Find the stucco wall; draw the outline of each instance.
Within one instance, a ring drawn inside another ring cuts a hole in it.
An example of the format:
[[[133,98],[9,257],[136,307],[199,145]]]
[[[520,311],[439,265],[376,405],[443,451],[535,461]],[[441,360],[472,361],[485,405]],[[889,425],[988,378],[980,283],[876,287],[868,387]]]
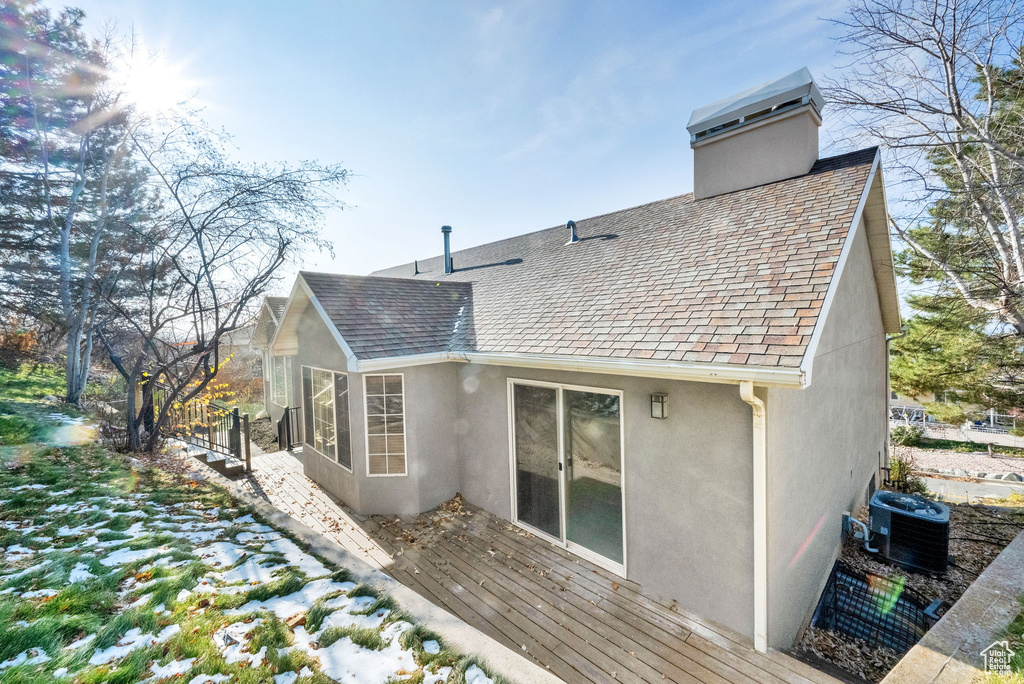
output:
[[[407,461],[407,476],[372,477],[367,475],[365,411],[363,374],[349,373],[349,395],[352,473],[306,444],[303,448],[304,473],[360,514],[414,514],[433,508],[453,496],[457,492],[458,474],[455,440],[454,364],[438,364],[387,371],[404,374]],[[299,353],[293,363],[294,381],[301,400],[301,367],[305,365],[341,372],[346,368],[344,355],[328,329],[311,307],[305,312],[298,330]]]
[[[818,158],[818,127],[821,121],[808,105],[781,115],[775,115],[759,122],[746,125],[693,144],[694,156],[694,198],[700,199],[807,174]]]
[[[801,391],[773,389],[768,391],[769,517],[769,640],[774,647],[790,647],[808,621],[839,550],[842,512],[856,509],[862,502],[885,445],[887,424],[886,408],[885,345],[877,293],[874,285],[864,225],[859,226],[815,355],[811,387]]]
[[[750,407],[741,401],[737,386],[666,381],[639,378],[465,364],[458,366],[456,431],[461,462],[460,490],[469,501],[507,519],[511,514],[511,482],[509,452],[507,381],[509,377],[622,390],[625,440],[624,475],[628,576],[654,595],[660,595],[748,635],[752,633],[752,444]],[[666,392],[670,399],[670,417],[664,421],[650,418],[650,393]]]

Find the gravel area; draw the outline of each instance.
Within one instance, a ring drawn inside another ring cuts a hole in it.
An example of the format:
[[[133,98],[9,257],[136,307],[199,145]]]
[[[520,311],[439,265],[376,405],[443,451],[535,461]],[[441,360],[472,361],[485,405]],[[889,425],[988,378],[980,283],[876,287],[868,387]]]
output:
[[[1014,472],[1024,475],[1024,458],[1013,457],[997,454],[990,456],[985,452],[960,453],[952,451],[914,448],[913,455],[915,466],[919,468],[931,468],[951,471],[960,469],[973,472],[994,473],[1001,473]]]

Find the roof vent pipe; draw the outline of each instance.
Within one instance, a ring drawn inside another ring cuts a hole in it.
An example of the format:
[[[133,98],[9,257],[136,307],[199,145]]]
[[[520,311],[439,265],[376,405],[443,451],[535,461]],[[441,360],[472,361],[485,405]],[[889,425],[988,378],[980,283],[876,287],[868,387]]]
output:
[[[577,229],[576,222],[572,220],[569,220],[566,225],[566,228],[570,230],[570,237],[569,242],[566,243],[567,245],[579,242],[580,240],[577,233]]]
[[[452,226],[444,225],[441,229],[444,240],[444,270],[445,274],[449,274],[453,271],[450,247],[450,235],[452,231]]]

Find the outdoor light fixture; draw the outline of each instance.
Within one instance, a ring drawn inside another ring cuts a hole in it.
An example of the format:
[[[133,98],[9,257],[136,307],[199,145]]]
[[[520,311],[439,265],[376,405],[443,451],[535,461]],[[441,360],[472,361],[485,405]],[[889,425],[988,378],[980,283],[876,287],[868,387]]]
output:
[[[651,403],[651,417],[657,419],[664,419],[668,417],[668,395],[663,393],[655,393],[650,395]]]

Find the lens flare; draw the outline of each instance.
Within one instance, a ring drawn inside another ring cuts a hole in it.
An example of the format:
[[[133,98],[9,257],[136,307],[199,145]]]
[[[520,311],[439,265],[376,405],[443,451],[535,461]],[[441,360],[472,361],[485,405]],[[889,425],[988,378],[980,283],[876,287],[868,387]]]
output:
[[[135,50],[124,59],[122,64],[116,69],[115,80],[121,89],[124,105],[132,107],[139,113],[147,115],[156,115],[170,111],[194,97],[198,85],[185,76],[183,65],[169,62],[160,55],[151,54],[144,50]]]

